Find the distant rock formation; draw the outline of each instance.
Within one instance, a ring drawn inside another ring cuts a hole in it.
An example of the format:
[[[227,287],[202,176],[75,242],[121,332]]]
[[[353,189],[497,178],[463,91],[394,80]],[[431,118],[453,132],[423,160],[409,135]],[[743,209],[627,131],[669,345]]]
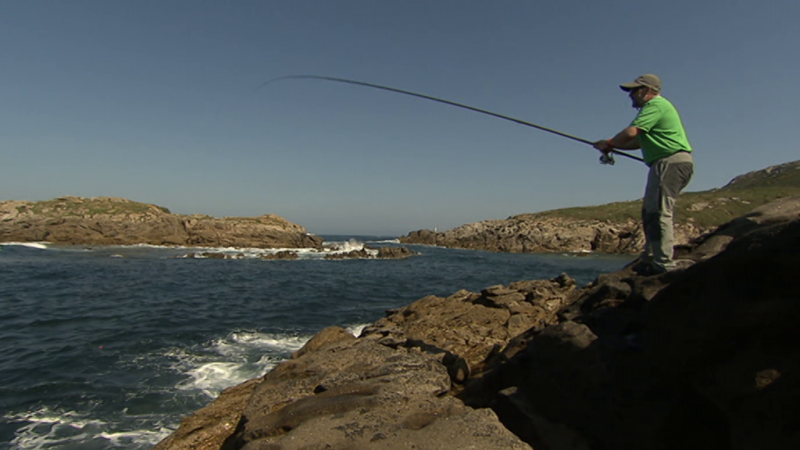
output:
[[[686,268],[656,276],[638,276],[638,261],[580,288],[568,275],[486,288],[478,294],[464,290],[447,297],[429,296],[394,311],[364,330],[358,339],[337,326],[322,331],[289,359],[264,376],[224,391],[217,400],[184,420],[178,430],[156,446],[155,450],[357,449],[438,448],[587,450],[594,449],[697,449],[732,450],[800,448],[796,409],[800,403],[800,345],[796,330],[800,317],[796,278],[800,254],[800,196],[765,205],[691,242],[679,251]]]
[[[475,249],[498,252],[575,252],[630,253],[640,252],[643,246],[644,238],[639,221],[629,220],[623,222],[613,223],[597,220],[582,220],[554,217],[538,217],[534,215],[513,216],[504,220],[490,220],[468,224],[443,232],[435,232],[428,230],[418,230],[399,238],[401,243],[432,245],[453,248]],[[698,230],[691,226],[687,227],[678,224],[675,231],[678,242],[687,242],[690,237],[695,237],[701,234],[702,230]]]
[[[362,249],[354,250],[348,252],[330,253],[323,258],[332,260],[343,259],[371,259],[375,258],[380,259],[404,259],[419,254],[410,250],[406,247],[381,247],[375,248],[368,246],[364,246]]]
[[[154,205],[135,202],[123,198],[105,197],[86,198],[69,196],[46,201],[35,202],[23,201],[0,201],[0,242],[33,242],[46,241],[55,244],[96,245],[127,245],[140,244],[209,247],[294,248],[321,248],[322,238],[309,233],[303,227],[271,214],[255,217],[235,217],[217,218],[201,215],[185,215],[171,214],[168,209]]]

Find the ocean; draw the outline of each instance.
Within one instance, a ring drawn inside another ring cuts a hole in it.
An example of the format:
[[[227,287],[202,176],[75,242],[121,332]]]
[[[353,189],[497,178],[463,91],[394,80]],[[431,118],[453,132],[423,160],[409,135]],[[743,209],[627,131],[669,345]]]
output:
[[[325,253],[397,244],[392,238],[361,236],[324,236],[327,244],[337,249],[321,253],[300,249],[298,260],[263,260],[260,255],[275,252],[256,249],[199,249],[144,246],[104,247],[55,247],[45,244],[2,244],[0,253],[0,449],[149,449],[177,428],[181,419],[211,402],[225,388],[265,374],[322,329],[334,325],[345,327],[357,335],[364,326],[384,317],[385,310],[403,306],[429,294],[447,296],[462,288],[477,292],[488,286],[529,279],[548,279],[566,272],[582,285],[593,280],[598,274],[618,269],[633,259],[626,255],[506,254],[411,245],[407,247],[421,254],[405,260],[324,260]],[[229,256],[225,259],[202,257],[204,252]]]

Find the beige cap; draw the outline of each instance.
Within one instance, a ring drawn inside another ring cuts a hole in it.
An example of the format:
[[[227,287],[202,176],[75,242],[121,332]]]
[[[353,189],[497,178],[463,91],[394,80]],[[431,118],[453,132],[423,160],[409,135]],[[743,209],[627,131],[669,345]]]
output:
[[[626,92],[644,86],[652,88],[657,91],[661,91],[662,83],[659,77],[653,74],[645,74],[636,78],[633,82],[622,84],[619,87]]]

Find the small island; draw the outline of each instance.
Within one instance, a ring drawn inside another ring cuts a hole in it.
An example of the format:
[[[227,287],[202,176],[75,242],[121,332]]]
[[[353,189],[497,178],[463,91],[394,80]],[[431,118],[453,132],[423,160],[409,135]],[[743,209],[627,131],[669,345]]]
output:
[[[199,214],[189,215],[173,214],[167,208],[116,197],[101,197],[87,198],[72,196],[66,196],[50,200],[34,202],[12,200],[0,202],[0,242],[49,242],[56,245],[131,245],[142,244],[172,246],[207,247],[270,248],[322,248],[323,239],[309,232],[303,227],[271,213],[256,217],[233,217],[217,218]]]

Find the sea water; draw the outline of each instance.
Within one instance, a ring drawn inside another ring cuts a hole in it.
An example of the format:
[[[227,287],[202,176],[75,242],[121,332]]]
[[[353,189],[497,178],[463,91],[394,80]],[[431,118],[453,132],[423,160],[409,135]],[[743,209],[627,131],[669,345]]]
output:
[[[399,245],[386,238],[326,236],[327,251],[298,250],[298,260],[264,260],[260,256],[280,250],[218,248],[206,249],[142,246],[102,247],[55,247],[45,243],[0,245],[0,449],[147,449],[174,431],[182,418],[211,402],[225,388],[265,374],[323,328],[337,324],[357,335],[363,327],[383,317],[387,309],[401,307],[429,294],[447,296],[462,288],[474,291],[493,285],[528,279],[549,279],[565,272],[585,285],[601,273],[620,268],[632,258],[606,255],[506,254],[410,245],[420,255],[401,260],[325,260],[326,254],[360,249],[364,246]]]

